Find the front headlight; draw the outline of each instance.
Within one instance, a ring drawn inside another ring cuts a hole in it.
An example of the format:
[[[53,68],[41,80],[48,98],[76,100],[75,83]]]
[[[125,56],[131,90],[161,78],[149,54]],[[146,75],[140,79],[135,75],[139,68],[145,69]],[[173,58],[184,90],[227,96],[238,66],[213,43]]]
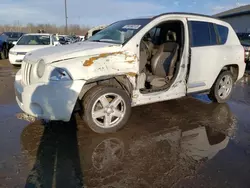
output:
[[[13,55],[17,55],[17,52],[11,51],[9,51],[9,54]]]
[[[37,68],[37,74],[38,78],[40,78],[44,75],[45,69],[45,65],[46,67],[44,60],[41,59],[38,63]]]
[[[55,81],[65,81],[72,80],[72,78],[70,76],[67,72],[67,71],[61,68],[55,68],[52,72],[50,76],[50,80]]]

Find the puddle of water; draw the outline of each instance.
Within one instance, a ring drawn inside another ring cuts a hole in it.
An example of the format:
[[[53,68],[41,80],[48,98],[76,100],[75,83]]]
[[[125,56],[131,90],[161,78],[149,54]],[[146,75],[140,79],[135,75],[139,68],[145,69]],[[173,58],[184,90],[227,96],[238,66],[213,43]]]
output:
[[[208,98],[208,96],[204,94],[193,94],[192,97],[196,99],[201,101],[202,102],[209,104],[213,102]]]

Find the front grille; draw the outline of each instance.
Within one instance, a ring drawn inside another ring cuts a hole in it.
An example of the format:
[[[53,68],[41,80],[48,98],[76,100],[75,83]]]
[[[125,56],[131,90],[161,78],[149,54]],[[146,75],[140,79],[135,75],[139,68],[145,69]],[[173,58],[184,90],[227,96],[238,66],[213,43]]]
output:
[[[28,52],[17,52],[17,55],[24,55]]]
[[[28,63],[24,62],[23,61],[22,68],[22,80],[25,85],[29,85],[30,83],[30,76],[32,65]]]

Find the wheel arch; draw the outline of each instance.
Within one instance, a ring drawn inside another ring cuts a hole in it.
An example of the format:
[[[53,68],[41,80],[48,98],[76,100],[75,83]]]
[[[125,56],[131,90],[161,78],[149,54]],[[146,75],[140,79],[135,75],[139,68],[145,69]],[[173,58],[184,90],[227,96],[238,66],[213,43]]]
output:
[[[85,94],[91,89],[95,86],[98,85],[102,85],[113,86],[119,88],[124,89],[131,98],[133,88],[132,84],[129,79],[126,75],[112,75],[114,76],[109,76],[101,77],[87,81],[87,83],[83,86],[81,91],[79,94],[79,100],[82,100]]]
[[[223,67],[221,71],[218,76],[222,73],[221,72],[226,71],[230,71],[232,73],[234,82],[236,82],[238,78],[239,72],[239,66],[236,64],[229,64],[231,65],[227,65]]]
[[[213,86],[218,78],[222,72],[226,71],[230,71],[233,75],[233,79],[235,83],[236,82],[238,78],[239,72],[239,66],[236,64],[228,64],[230,65],[225,65],[224,68],[223,66],[214,80],[212,86]]]

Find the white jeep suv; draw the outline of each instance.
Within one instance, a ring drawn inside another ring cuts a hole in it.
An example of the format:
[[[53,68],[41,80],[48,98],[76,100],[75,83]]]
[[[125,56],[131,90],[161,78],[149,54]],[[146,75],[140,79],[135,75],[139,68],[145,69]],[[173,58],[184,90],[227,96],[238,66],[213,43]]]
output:
[[[86,41],[70,45],[53,47],[39,50],[26,54],[21,69],[17,74],[15,82],[16,100],[23,111],[30,115],[43,119],[69,121],[74,111],[81,110],[83,118],[88,126],[94,131],[98,133],[114,132],[123,127],[130,117],[131,107],[184,97],[188,94],[206,92],[214,102],[222,103],[228,100],[232,92],[233,84],[243,76],[245,70],[244,51],[235,32],[229,24],[217,19],[202,15],[182,13],[169,13],[151,17],[125,20],[116,22],[91,37]]]

